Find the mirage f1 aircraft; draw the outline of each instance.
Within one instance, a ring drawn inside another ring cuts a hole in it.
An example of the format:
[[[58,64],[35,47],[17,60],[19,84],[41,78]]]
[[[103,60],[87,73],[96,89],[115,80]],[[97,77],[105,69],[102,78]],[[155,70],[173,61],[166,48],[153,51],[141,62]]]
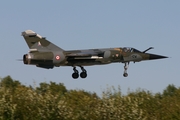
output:
[[[52,69],[53,67],[68,66],[72,66],[74,71],[72,75],[73,78],[76,79],[79,77],[79,73],[77,69],[76,68],[77,66],[81,68],[82,72],[80,73],[80,77],[82,78],[86,78],[87,76],[87,72],[84,68],[84,66],[98,65],[102,65],[107,64],[120,62],[125,64],[124,68],[124,72],[123,76],[126,77],[128,76],[127,70],[130,62],[139,62],[145,60],[150,60],[166,58],[168,57],[154,54],[145,53],[149,50],[154,48],[151,47],[146,50],[142,51],[140,51],[134,48],[125,47],[121,48],[122,47],[114,48],[93,49],[79,50],[64,50],[61,48],[55,45],[49,41],[44,37],[43,37],[36,33],[31,30],[27,30],[23,32],[22,33],[22,37],[23,36],[29,48],[29,53],[28,53],[23,56],[23,60],[24,64],[33,65],[37,65],[35,66],[48,69]]]

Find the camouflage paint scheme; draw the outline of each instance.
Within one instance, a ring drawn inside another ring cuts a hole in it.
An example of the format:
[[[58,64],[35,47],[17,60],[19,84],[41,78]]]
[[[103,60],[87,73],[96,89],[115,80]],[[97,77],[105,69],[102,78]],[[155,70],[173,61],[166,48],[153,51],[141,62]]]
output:
[[[136,49],[127,47],[111,48],[94,49],[76,50],[64,50],[61,48],[48,41],[45,37],[43,37],[36,33],[31,30],[27,30],[23,32],[22,33],[22,37],[23,36],[29,48],[29,53],[24,55],[23,58],[24,64],[35,65],[38,67],[49,69],[54,67],[65,66],[70,66],[74,67],[74,73],[77,73],[75,77],[72,74],[73,78],[78,78],[79,76],[77,77],[78,71],[76,70],[76,66],[79,66],[86,75],[80,77],[84,78],[87,76],[86,71],[82,66],[99,65],[109,64],[111,63],[120,62],[125,63],[125,67],[124,68],[125,70],[123,75],[127,78],[127,69],[130,61],[131,62],[139,62],[145,60],[152,60],[157,59],[168,58],[165,56],[158,55],[146,53],[147,50],[154,49],[151,47],[143,52],[140,51]]]

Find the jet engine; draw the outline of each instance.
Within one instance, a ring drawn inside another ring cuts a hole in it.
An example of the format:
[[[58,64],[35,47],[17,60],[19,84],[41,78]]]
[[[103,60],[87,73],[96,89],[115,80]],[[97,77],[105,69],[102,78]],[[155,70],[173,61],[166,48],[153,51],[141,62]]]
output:
[[[53,60],[53,54],[49,52],[43,53],[36,52],[38,53],[34,53],[24,54],[23,56],[23,60],[24,64],[36,65],[37,67],[48,68],[46,69],[52,68],[54,67]]]
[[[54,66],[58,66],[64,62],[65,58],[64,54],[60,52],[55,53],[54,51],[54,53],[50,52],[33,52],[35,53],[31,53],[25,54],[23,56],[23,60],[24,64],[36,65],[37,67],[48,68],[46,69],[53,68]]]
[[[24,54],[23,56],[23,60],[24,64],[30,64],[30,59],[28,59],[28,54]]]

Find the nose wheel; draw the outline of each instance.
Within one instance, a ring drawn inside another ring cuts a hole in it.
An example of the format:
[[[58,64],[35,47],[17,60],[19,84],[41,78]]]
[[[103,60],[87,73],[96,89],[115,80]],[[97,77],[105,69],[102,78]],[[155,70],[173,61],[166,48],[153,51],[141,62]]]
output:
[[[128,73],[124,73],[123,76],[126,77],[128,76]]]
[[[86,78],[87,76],[87,71],[83,68],[85,67],[80,66],[80,67],[82,71],[80,74],[81,79],[82,78]],[[77,67],[73,67],[74,73],[72,74],[72,78],[77,79],[79,77],[79,73],[77,69],[75,68]]]
[[[129,62],[126,62],[124,68],[124,72],[123,76],[126,77],[128,76],[127,70],[129,65]]]

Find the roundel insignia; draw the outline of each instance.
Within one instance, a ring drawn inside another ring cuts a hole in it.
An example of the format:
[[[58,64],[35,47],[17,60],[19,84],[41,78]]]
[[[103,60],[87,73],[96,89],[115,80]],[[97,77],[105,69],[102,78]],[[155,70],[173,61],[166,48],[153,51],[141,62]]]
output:
[[[60,60],[60,56],[58,55],[54,58],[56,58],[56,60]]]

